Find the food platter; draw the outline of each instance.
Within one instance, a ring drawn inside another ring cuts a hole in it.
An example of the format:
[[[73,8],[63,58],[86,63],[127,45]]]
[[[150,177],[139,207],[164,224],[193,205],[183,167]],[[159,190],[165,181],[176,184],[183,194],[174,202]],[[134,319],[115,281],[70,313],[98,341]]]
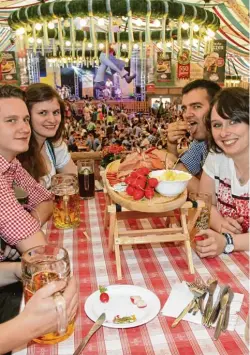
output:
[[[134,211],[150,213],[160,213],[170,211],[178,208],[182,206],[185,202],[187,198],[187,192],[186,190],[178,196],[166,197],[156,193],[154,197],[150,200],[144,199],[138,201],[134,201],[132,197],[127,195],[125,192],[116,192],[110,184],[107,178],[107,172],[117,172],[119,168],[120,162],[121,161],[117,160],[108,165],[105,171],[105,184],[109,195],[113,202],[114,202],[129,210]]]

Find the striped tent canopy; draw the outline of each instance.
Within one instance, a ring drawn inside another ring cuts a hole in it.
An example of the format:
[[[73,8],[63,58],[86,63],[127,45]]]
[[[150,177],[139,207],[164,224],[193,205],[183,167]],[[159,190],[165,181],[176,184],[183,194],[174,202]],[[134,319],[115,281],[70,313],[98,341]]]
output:
[[[234,75],[238,74],[245,77],[249,77],[249,8],[248,0],[212,0],[208,3],[204,4],[204,0],[188,0],[185,2],[199,5],[213,11],[220,19],[221,23],[221,27],[216,34],[216,39],[225,39],[227,42],[227,65],[226,70],[228,74]],[[7,23],[7,19],[11,12],[23,6],[39,4],[39,1],[33,0],[5,0],[0,2],[0,51],[11,50],[15,50],[14,46],[10,41],[12,34],[10,29]],[[202,61],[203,57],[196,52],[194,47],[193,56],[193,60],[197,62]]]

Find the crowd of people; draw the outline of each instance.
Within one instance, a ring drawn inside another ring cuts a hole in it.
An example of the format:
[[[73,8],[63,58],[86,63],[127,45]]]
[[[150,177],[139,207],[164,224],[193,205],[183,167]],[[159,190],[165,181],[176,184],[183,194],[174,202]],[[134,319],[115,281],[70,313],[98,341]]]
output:
[[[197,254],[201,257],[214,257],[222,253],[249,250],[249,94],[247,90],[235,87],[222,89],[215,83],[201,79],[189,83],[183,88],[182,111],[178,111],[174,105],[161,106],[147,116],[141,113],[129,114],[117,108],[111,109],[104,101],[95,105],[87,99],[83,108],[79,110],[75,103],[65,103],[53,88],[45,84],[31,84],[25,93],[18,88],[8,85],[0,87],[0,184],[1,188],[0,219],[0,234],[4,241],[0,256],[0,298],[5,295],[6,285],[15,283],[21,276],[21,263],[8,261],[17,251],[21,254],[30,248],[48,243],[41,227],[52,215],[51,177],[58,172],[76,173],[77,169],[71,158],[68,148],[72,151],[78,150],[78,139],[86,150],[101,151],[106,145],[115,144],[122,145],[128,150],[148,148],[154,146],[160,149],[165,148],[176,156],[178,169],[190,172],[193,176],[188,187],[189,191],[211,192],[213,200],[210,228],[198,233],[206,236],[204,240],[197,241],[195,246]],[[75,315],[78,303],[76,282],[73,277],[66,287],[64,283],[57,281],[41,289],[34,295],[20,314],[13,318],[13,314],[6,318],[2,317],[3,311],[9,305],[1,298],[0,322],[0,353],[4,353],[37,336],[56,330],[57,322],[53,294],[59,290],[63,290],[69,320]],[[15,187],[24,189],[29,196],[27,205],[21,205],[15,197]]]
[[[90,99],[82,101],[80,106],[75,103],[66,102],[66,118],[64,139],[68,143],[69,151],[75,152],[80,151],[101,151],[105,147],[113,144],[122,145],[126,151],[132,151],[138,149],[147,149],[154,146],[160,149],[167,147],[167,136],[168,124],[173,121],[183,121],[182,113],[178,110],[178,106],[174,104],[159,105],[158,109],[152,108],[151,113],[139,112],[129,112],[125,109],[122,109],[118,106],[110,107],[105,100],[95,103]],[[188,136],[183,136],[178,142],[178,149],[182,150],[188,147],[189,141]]]

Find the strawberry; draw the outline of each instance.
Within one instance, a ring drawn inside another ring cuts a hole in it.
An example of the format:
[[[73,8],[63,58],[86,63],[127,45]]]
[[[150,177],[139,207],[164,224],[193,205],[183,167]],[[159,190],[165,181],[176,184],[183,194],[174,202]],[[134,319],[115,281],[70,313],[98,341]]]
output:
[[[99,290],[101,294],[100,295],[100,301],[103,303],[107,303],[109,300],[109,296],[107,292],[106,292],[107,290],[108,289],[102,286],[99,286]]]
[[[158,180],[155,178],[149,178],[148,181],[148,186],[154,188],[158,185]]]

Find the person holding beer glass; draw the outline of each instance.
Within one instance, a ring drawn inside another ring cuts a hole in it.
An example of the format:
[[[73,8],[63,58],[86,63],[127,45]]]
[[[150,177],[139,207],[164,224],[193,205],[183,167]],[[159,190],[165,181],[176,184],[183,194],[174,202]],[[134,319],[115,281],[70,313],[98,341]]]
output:
[[[209,191],[212,195],[212,201],[213,205],[211,209],[210,224],[210,228],[199,232],[205,239],[196,241],[196,251],[200,257],[213,257],[222,253],[230,254],[234,251],[245,251],[249,250],[249,140],[249,94],[248,90],[238,87],[226,88],[216,95],[212,103],[212,107],[210,115],[205,122],[209,133],[210,147],[210,152],[203,168],[203,172],[200,183],[200,192],[205,192]]]
[[[26,91],[26,102],[31,118],[30,123],[32,130],[32,132],[28,151],[18,156],[23,166],[35,179],[41,183],[48,189],[51,187],[51,177],[57,173],[72,173],[77,174],[77,169],[71,158],[66,144],[62,139],[62,134],[64,127],[64,103],[57,92],[49,85],[41,83],[31,84]]]
[[[33,339],[41,336],[45,334],[57,331],[58,323],[58,315],[55,301],[53,295],[58,292],[63,292],[63,297],[65,301],[67,316],[69,322],[74,318],[77,311],[78,303],[77,288],[75,278],[71,278],[67,286],[64,280],[51,282],[37,291],[34,295],[27,303],[23,311],[14,318],[4,323],[0,324],[0,354],[4,354],[22,345],[27,343]],[[20,263],[2,262],[4,263],[0,263],[0,287],[17,281],[21,275],[21,270]]]

